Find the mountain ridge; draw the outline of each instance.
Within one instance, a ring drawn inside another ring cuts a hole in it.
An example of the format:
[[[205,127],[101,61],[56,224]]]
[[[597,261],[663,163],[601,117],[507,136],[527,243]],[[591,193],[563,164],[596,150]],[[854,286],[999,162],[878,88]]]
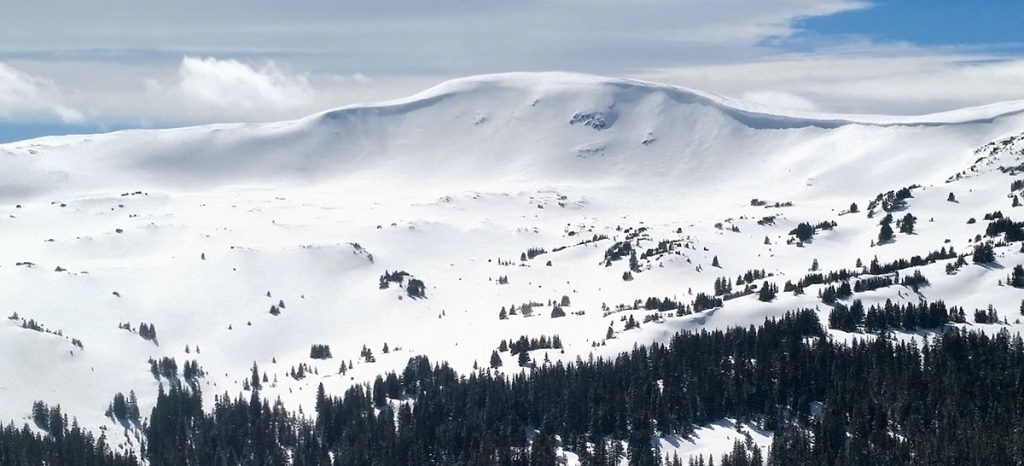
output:
[[[715,106],[741,120],[761,119],[789,121],[781,127],[817,126],[831,128],[847,125],[897,126],[950,125],[984,122],[1024,113],[1024,99],[1003,101],[924,114],[908,115],[867,114],[781,110],[697,89],[632,78],[619,78],[572,72],[549,71],[545,72],[511,72],[475,75],[451,79],[409,96],[379,101],[361,102],[332,108],[294,119],[257,123],[225,122],[152,129],[146,128],[123,129],[109,132],[44,136],[22,140],[0,143],[0,149],[34,143],[67,141],[104,135],[146,132],[166,132],[252,128],[280,129],[322,119],[331,120],[347,113],[374,112],[381,114],[393,114],[402,109],[418,109],[440,100],[486,86],[502,86],[518,88],[533,86],[539,89],[556,86],[564,88],[585,85],[595,86],[601,85],[640,90],[647,93],[660,92],[670,93],[679,97],[682,103],[698,103]]]

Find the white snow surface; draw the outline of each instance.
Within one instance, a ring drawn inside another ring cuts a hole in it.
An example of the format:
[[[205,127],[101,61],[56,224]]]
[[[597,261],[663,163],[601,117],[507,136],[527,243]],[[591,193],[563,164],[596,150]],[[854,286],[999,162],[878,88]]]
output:
[[[782,115],[705,93],[652,83],[563,73],[517,73],[457,79],[403,100],[345,107],[298,120],[271,124],[234,124],[45,138],[0,145],[0,315],[31,319],[62,336],[23,329],[20,320],[0,319],[0,421],[26,422],[34,399],[60,405],[85,427],[113,429],[115,444],[122,430],[103,415],[114,393],[134,390],[147,414],[159,385],[149,372],[148,358],[196,359],[207,373],[201,384],[208,406],[216,394],[238,395],[254,361],[273,381],[263,394],[310,413],[319,382],[332,394],[404,366],[410,356],[425,354],[465,372],[484,366],[502,339],[560,335],[566,352],[537,350],[532,357],[554,361],[615,354],[638,344],[663,341],[678,330],[757,324],[793,308],[819,308],[824,323],[828,311],[812,286],[803,297],[784,292],[770,304],[749,296],[728,301],[720,309],[643,324],[640,329],[624,331],[622,319],[631,314],[639,320],[653,311],[628,310],[604,316],[601,309],[657,296],[690,302],[696,292],[711,292],[713,280],[764,268],[778,285],[804,276],[815,258],[823,271],[854,267],[856,259],[889,261],[952,246],[967,253],[987,224],[981,216],[996,209],[1017,220],[1024,215],[1008,198],[1011,176],[997,168],[1022,164],[1022,142],[982,146],[1024,132],[1024,100],[926,116]],[[920,268],[932,283],[918,294],[899,286],[856,295],[867,303],[942,299],[971,311],[993,305],[1010,324],[972,327],[1017,332],[1021,290],[1000,285],[1014,265],[1024,262],[1019,244],[997,248],[998,266],[967,265],[954,275],[944,274],[945,261]],[[917,184],[905,211],[918,217],[917,232],[874,247],[880,214],[868,219],[867,204],[879,193]],[[628,259],[603,265],[604,250],[641,226],[640,253],[664,240],[680,240],[689,247],[640,261],[643,270],[624,282]],[[572,299],[565,318],[551,319],[549,306],[536,307],[533,316],[498,320],[500,307],[563,297]],[[378,276],[397,269],[407,271],[427,284],[427,299],[409,299],[400,288],[378,289]],[[839,225],[801,246],[786,243],[797,223],[835,220]],[[158,345],[117,327],[120,322],[155,324]],[[659,442],[684,453],[709,451],[668,436]],[[330,344],[334,359],[310,360],[310,344]],[[302,362],[319,372],[297,381],[286,374]],[[697,433],[715,438],[731,428],[721,422]],[[520,254],[533,246],[548,253],[521,263]],[[750,205],[753,198],[793,205],[777,208]],[[360,362],[363,344],[375,352],[376,363]],[[503,372],[519,371],[514,358],[505,353]],[[267,311],[282,299],[287,305],[277,317]],[[340,376],[338,366],[351,360],[355,369]],[[770,444],[770,433],[756,433],[758,443]],[[710,442],[725,452],[732,439]],[[759,225],[756,220],[773,215],[775,225]],[[609,239],[573,246],[598,234]],[[604,340],[610,323],[617,337]],[[861,212],[844,213],[853,201]]]

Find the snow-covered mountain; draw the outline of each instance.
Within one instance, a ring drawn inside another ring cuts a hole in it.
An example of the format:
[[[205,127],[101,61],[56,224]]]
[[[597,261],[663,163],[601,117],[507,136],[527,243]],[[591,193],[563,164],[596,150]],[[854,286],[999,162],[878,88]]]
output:
[[[663,340],[679,329],[754,324],[796,308],[819,308],[824,320],[829,308],[817,297],[821,284],[762,303],[756,293],[727,300],[721,307],[683,316],[642,309],[650,296],[688,303],[722,277],[734,281],[749,270],[764,270],[776,284],[796,282],[811,270],[859,270],[875,258],[884,263],[950,247],[967,254],[985,234],[988,212],[1022,218],[1013,201],[1024,186],[1010,187],[1024,166],[1024,100],[927,116],[784,115],[697,91],[644,82],[560,73],[516,73],[453,80],[406,99],[340,108],[296,121],[53,137],[0,145],[0,296],[4,317],[0,325],[0,420],[23,422],[36,399],[60,405],[89,429],[113,429],[114,444],[137,449],[136,440],[103,414],[115,393],[134,391],[147,413],[160,383],[150,372],[150,359],[196,360],[206,374],[199,381],[204,393],[239,393],[254,363],[270,377],[264,395],[310,411],[318,383],[334,393],[403,366],[411,355],[426,354],[465,371],[484,366],[502,339],[559,335],[565,350],[534,350],[536,361],[614,354],[638,343]],[[974,327],[1018,331],[1022,291],[1005,285],[1010,269],[1024,261],[1018,242],[996,247],[997,264],[963,266],[947,275],[953,257],[899,271],[904,276],[920,269],[931,284],[917,291],[897,285],[855,295],[864,302],[942,300],[970,309],[994,307],[1008,324]],[[894,224],[910,212],[917,220],[914,230],[877,245],[884,206],[893,212]],[[500,309],[533,302],[532,314],[499,319]],[[790,232],[804,222],[816,226],[812,239],[797,241]],[[413,298],[405,288],[413,277],[425,283],[425,297]],[[310,359],[313,344],[329,344],[333,359]],[[551,318],[553,305],[569,298],[565,317]],[[153,324],[156,338],[143,339],[139,324]],[[381,277],[396,270],[412,274],[389,283]],[[506,352],[503,371],[521,370]],[[624,330],[627,315],[642,323],[639,329]],[[880,196],[907,187],[911,198]],[[289,374],[300,366],[313,371],[299,380]],[[373,351],[375,363],[360,357],[363,346]],[[339,375],[339,366],[352,360],[353,368]],[[609,323],[617,338],[606,339]]]

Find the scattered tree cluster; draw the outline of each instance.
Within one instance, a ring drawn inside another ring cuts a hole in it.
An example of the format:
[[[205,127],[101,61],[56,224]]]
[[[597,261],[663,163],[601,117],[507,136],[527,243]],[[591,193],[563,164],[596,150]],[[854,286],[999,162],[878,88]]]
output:
[[[532,247],[527,249],[527,251],[521,253],[520,260],[524,262],[531,259],[543,254],[546,254],[547,252],[544,248],[538,247]]]
[[[1018,288],[1024,288],[1024,266],[1017,264],[1013,269],[1011,273],[1007,278],[1007,285]]]
[[[105,414],[107,417],[117,422],[128,422],[136,424],[140,422],[141,417],[137,398],[133,390],[127,397],[122,393],[116,393]]]
[[[759,289],[759,294],[758,299],[763,302],[770,302],[775,299],[778,293],[778,286],[774,283],[770,283],[765,281]]]
[[[985,243],[976,244],[972,254],[972,261],[977,264],[987,264],[995,262],[994,246],[988,242],[983,242]]]
[[[929,285],[930,283],[926,277],[922,274],[920,270],[915,270],[913,274],[903,276],[901,280],[901,285],[909,288],[916,292],[921,288]]]
[[[626,257],[635,256],[635,251],[631,243],[627,241],[617,241],[604,252],[604,263],[606,267],[611,266],[612,262],[620,260]]]
[[[878,194],[875,199],[870,201],[868,207],[868,211],[872,211],[877,207],[881,207],[882,211],[889,212],[902,209],[906,207],[906,200],[913,197],[912,190],[920,187],[916,185],[902,188],[901,189]]]
[[[853,291],[856,293],[869,291],[892,286],[896,283],[893,278],[889,276],[870,276],[858,279],[854,282]]]
[[[798,224],[797,227],[790,231],[789,234],[795,236],[800,242],[806,242],[813,238],[818,230],[833,230],[838,224],[834,221],[824,221],[815,225],[805,222]]]
[[[408,296],[412,298],[426,298],[426,286],[424,282],[420,279],[412,278],[408,282],[406,289]]]
[[[870,263],[866,270],[868,274],[874,275],[878,275],[895,272],[903,269],[931,264],[940,260],[946,260],[958,257],[952,246],[948,249],[943,246],[940,250],[931,252],[924,257],[916,255],[908,259],[898,259],[888,263],[880,263],[876,256]]]
[[[948,308],[943,301],[898,304],[888,300],[882,306],[872,306],[866,310],[861,300],[854,300],[850,306],[835,305],[829,315],[829,327],[849,332],[883,333],[891,330],[914,331],[920,329],[930,329],[939,328],[950,322],[967,322],[963,308]]]
[[[699,312],[723,306],[723,299],[714,296],[710,296],[702,292],[696,295],[692,307],[694,312]]]
[[[379,279],[379,289],[385,289],[389,288],[391,283],[396,283],[400,286],[405,285],[406,291],[408,296],[415,299],[426,298],[426,285],[422,280],[415,278],[407,272],[403,271],[398,271],[392,272],[386,271]]]
[[[996,324],[1000,323],[1000,319],[998,313],[993,306],[989,305],[986,310],[976,309],[974,313],[974,322],[981,324]]]
[[[379,281],[379,289],[388,289],[391,283],[395,283],[401,285],[404,281],[406,277],[410,275],[408,272],[402,271],[397,271],[393,272],[385,271],[384,274],[380,276]]]
[[[326,344],[312,344],[310,351],[310,359],[331,359],[332,357],[330,346]]]
[[[563,347],[560,337],[557,334],[549,337],[543,335],[538,338],[529,338],[523,335],[514,341],[510,340],[502,340],[498,349],[499,353],[508,351],[512,355],[518,355],[519,353],[541,349],[562,349]]]
[[[140,323],[138,327],[138,335],[144,339],[150,341],[155,341],[157,337],[155,328],[154,324]]]
[[[668,311],[681,309],[686,306],[668,297],[661,299],[655,297],[649,297],[644,301],[643,308],[647,310]]]
[[[1003,233],[1005,242],[1013,242],[1024,241],[1024,222],[1015,222],[1008,218],[1002,217],[1001,212],[999,218],[993,218],[986,228],[985,236],[995,237]]]

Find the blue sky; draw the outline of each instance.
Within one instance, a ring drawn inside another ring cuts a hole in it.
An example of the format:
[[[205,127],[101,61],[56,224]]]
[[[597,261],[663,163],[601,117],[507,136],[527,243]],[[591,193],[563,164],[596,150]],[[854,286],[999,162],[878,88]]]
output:
[[[1024,98],[1024,32],[1024,2],[805,0],[477,0],[376,0],[309,0],[299,9],[275,0],[180,1],[155,3],[120,0],[54,0],[8,5],[0,19],[0,143],[44,135],[227,122],[288,120],[346,104],[407,96],[448,79],[475,74],[514,71],[564,70],[643,79],[696,88],[786,111],[917,114]]]
[[[856,35],[869,37],[878,42],[906,42],[921,46],[959,46],[982,47],[1020,51],[1024,46],[1024,2],[1012,0],[995,0],[983,2],[944,0],[910,0],[892,1],[875,1],[869,8],[826,16],[814,17],[799,21],[798,27],[822,34],[835,35]]]

